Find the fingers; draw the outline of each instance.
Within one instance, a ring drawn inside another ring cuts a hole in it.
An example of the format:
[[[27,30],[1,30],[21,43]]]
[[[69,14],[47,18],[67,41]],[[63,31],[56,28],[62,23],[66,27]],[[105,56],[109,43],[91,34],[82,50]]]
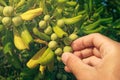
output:
[[[75,55],[80,58],[81,58],[82,61],[86,64],[93,66],[93,67],[99,64],[100,64],[101,60],[101,56],[99,51],[95,48],[86,48],[86,49],[79,51],[75,51],[74,54]]]
[[[95,47],[99,49],[101,46],[104,47],[104,48],[109,46],[109,45],[113,43],[114,42],[110,39],[98,33],[93,33],[95,34],[91,34],[80,38],[74,41],[73,42],[72,44],[73,50],[77,51],[75,50],[80,50],[91,47]],[[103,46],[103,45],[104,45],[105,46]]]
[[[100,58],[101,56],[100,52],[95,48],[87,48],[80,51],[75,51],[74,54],[80,58],[83,59],[94,55],[95,56]]]
[[[69,68],[66,66],[64,68],[66,72],[71,72]]]
[[[102,61],[103,60],[99,58],[94,56],[91,56],[91,57],[83,59],[82,61],[86,64],[87,64],[94,67],[99,67],[100,64],[101,66]]]
[[[93,67],[99,67],[100,64],[101,66],[102,61],[103,60],[99,58],[94,56],[89,57],[81,60],[84,62],[84,63]],[[64,67],[66,68],[64,68],[66,72],[71,72],[69,68],[66,66]]]
[[[82,58],[80,59],[86,58],[93,55],[92,50],[91,48],[86,48],[86,49],[79,51],[75,51],[74,54],[80,58]]]
[[[69,72],[70,71],[76,76],[82,75],[88,73],[90,73],[93,68],[85,64],[80,60],[82,59],[80,59],[76,56],[71,53],[65,53],[62,55],[62,59],[63,63],[68,67],[65,67],[65,70]]]

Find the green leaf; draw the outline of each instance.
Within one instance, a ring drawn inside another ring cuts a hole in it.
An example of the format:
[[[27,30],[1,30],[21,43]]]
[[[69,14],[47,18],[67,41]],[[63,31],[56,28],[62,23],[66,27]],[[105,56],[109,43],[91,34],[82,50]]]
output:
[[[10,53],[9,54],[12,52],[13,44],[10,42],[9,42],[4,46],[3,50],[4,54]]]

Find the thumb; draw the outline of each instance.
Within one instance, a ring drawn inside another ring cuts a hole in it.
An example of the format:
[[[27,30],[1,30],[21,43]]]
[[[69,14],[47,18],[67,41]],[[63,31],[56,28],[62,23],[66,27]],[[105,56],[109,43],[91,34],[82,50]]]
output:
[[[89,76],[85,78],[92,77],[90,76],[94,69],[94,68],[82,62],[82,60],[78,57],[71,53],[63,53],[62,58],[63,63],[64,63],[69,70],[75,75],[77,79],[83,79],[86,77],[84,76]],[[79,77],[80,77],[81,78],[79,78]],[[82,77],[83,77],[84,78],[82,78]]]

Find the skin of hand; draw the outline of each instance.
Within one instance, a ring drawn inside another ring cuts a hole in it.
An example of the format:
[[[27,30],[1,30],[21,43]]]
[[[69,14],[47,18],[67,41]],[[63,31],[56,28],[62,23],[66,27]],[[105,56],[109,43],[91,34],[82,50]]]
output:
[[[94,34],[90,34],[77,39],[74,41],[73,41],[71,45],[73,49],[73,53],[68,53],[70,52],[63,53],[62,58],[62,60],[65,65],[65,71],[73,73],[77,80],[120,80],[120,43],[117,42],[98,33],[92,33]]]

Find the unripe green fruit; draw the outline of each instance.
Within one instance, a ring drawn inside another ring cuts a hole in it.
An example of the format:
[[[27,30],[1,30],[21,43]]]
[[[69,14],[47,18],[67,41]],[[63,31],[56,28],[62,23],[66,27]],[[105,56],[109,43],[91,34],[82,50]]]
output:
[[[48,47],[53,50],[55,50],[56,49],[58,45],[56,41],[51,41],[48,43]]]
[[[12,25],[11,24],[11,20],[12,21],[10,17],[4,17],[2,20],[3,25],[8,26]]]
[[[3,13],[3,11],[4,7],[2,6],[0,6],[0,15],[4,14]]]
[[[21,25],[23,21],[21,17],[19,16],[12,18],[12,21],[15,26],[17,26]]]
[[[49,21],[50,19],[50,15],[45,15],[44,18],[45,21]]]
[[[58,56],[61,56],[63,51],[62,52],[62,48],[58,48],[55,50],[55,54]]]
[[[47,26],[46,21],[43,20],[39,22],[39,25],[40,29],[45,29]]]
[[[78,34],[77,36],[74,32],[73,34],[69,35],[69,37],[72,41],[78,38]]]
[[[4,7],[3,11],[3,15],[9,17],[13,15],[14,13],[14,8],[11,6],[7,6],[5,7]]]
[[[50,35],[52,34],[52,27],[50,26],[48,26],[44,31],[45,34]]]
[[[63,49],[64,52],[72,52],[73,50],[71,46],[65,46]]]
[[[57,73],[56,78],[59,80],[61,80],[62,76],[62,73],[58,72],[60,73]]]
[[[62,62],[62,60],[60,56],[57,56],[57,61]]]
[[[63,74],[62,77],[62,79],[60,80],[67,80],[67,75]]]
[[[57,26],[62,27],[65,25],[64,21],[61,19],[57,21]]]
[[[51,40],[57,40],[58,37],[57,34],[53,33],[51,36]]]

